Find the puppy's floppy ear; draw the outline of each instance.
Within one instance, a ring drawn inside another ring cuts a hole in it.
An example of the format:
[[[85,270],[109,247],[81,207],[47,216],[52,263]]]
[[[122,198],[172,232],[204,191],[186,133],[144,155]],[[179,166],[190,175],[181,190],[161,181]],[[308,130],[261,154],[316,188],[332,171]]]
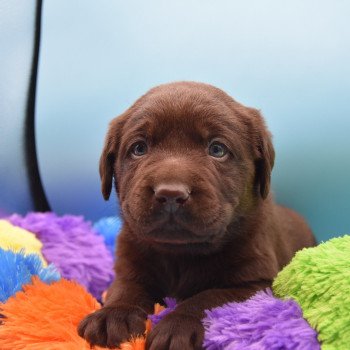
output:
[[[264,122],[263,118],[257,110],[254,110],[255,117],[258,117],[255,120],[257,139],[256,141],[257,145],[258,155],[255,166],[256,168],[256,183],[258,186],[261,197],[264,199],[268,196],[270,189],[271,178],[271,174],[274,163],[275,157],[275,153],[274,148],[272,142],[272,138],[271,134],[267,129]]]
[[[121,116],[112,120],[109,127],[105,141],[104,147],[100,158],[99,169],[101,181],[101,188],[104,199],[107,200],[109,199],[112,188],[113,179],[114,175],[114,168],[120,143],[120,139],[122,134],[122,128],[124,124],[124,118]]]
[[[268,196],[270,190],[271,176],[271,172],[274,164],[275,154],[271,139],[271,135],[267,130],[265,134],[262,138],[260,145],[259,150],[261,154],[261,158],[257,162],[256,168],[257,180],[259,183],[261,197],[264,199]]]

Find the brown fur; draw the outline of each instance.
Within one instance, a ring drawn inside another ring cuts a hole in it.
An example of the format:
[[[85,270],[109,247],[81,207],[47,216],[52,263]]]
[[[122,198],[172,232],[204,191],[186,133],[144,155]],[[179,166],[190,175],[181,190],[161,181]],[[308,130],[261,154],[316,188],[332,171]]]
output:
[[[108,200],[114,179],[125,223],[118,239],[116,270],[116,280],[110,288],[105,306],[82,321],[78,333],[93,344],[115,346],[132,335],[143,333],[145,316],[152,311],[153,304],[168,296],[176,297],[180,302],[176,310],[167,316],[152,330],[147,343],[148,350],[202,349],[203,329],[201,322],[205,310],[227,302],[244,300],[260,289],[270,286],[273,279],[281,268],[288,263],[297,250],[315,243],[312,233],[302,218],[294,212],[275,204],[269,191],[271,172],[274,162],[274,151],[269,133],[259,112],[238,103],[222,91],[209,85],[190,82],[179,82],[156,87],[143,96],[123,114],[111,122],[100,164],[103,196]],[[227,146],[228,152],[222,159],[208,154],[208,146],[213,139]],[[186,196],[177,203],[175,214],[165,210],[164,197],[178,195]],[[147,152],[143,155],[132,155],[132,149],[139,140],[147,143]]]

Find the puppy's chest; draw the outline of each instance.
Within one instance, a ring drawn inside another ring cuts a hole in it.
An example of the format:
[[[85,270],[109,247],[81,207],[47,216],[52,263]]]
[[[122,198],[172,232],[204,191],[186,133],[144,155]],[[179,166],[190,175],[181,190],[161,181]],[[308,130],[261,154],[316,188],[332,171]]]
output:
[[[187,298],[202,291],[213,288],[223,288],[228,286],[232,281],[232,271],[214,262],[211,263],[193,259],[189,260],[179,258],[177,261],[172,261],[163,263],[160,270],[163,273],[159,277],[161,283],[164,296],[168,296],[176,298],[180,300]]]

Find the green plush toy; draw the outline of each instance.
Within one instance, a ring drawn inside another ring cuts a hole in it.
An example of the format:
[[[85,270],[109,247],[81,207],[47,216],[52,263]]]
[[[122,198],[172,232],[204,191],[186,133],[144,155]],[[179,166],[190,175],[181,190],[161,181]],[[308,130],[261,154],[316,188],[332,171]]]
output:
[[[318,339],[323,350],[343,350],[350,349],[350,236],[347,235],[340,238],[334,238],[314,248],[303,249],[296,254],[291,263],[280,272],[274,282],[273,289],[276,296],[284,299],[288,298],[292,298],[296,300],[302,308],[304,317],[309,323],[319,334]]]

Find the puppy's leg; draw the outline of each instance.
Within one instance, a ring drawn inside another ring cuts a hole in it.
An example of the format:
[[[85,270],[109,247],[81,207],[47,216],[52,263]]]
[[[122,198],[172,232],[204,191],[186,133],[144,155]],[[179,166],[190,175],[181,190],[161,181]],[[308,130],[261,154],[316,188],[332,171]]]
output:
[[[201,350],[204,336],[204,329],[201,321],[205,315],[204,311],[224,304],[228,302],[245,300],[252,296],[259,290],[267,287],[272,284],[267,282],[266,283],[250,285],[246,287],[240,287],[229,289],[213,289],[204,291],[190,298],[185,300],[178,305],[175,311],[169,314],[161,321],[157,324],[151,332],[147,340],[147,350],[179,350]]]
[[[132,336],[142,335],[145,330],[145,322],[148,313],[152,313],[154,301],[148,295],[141,285],[133,281],[117,279],[109,289],[104,307],[84,318],[80,323],[78,327],[78,332],[80,336],[84,338],[92,345],[97,345],[111,347],[117,347],[123,342],[127,340]]]

